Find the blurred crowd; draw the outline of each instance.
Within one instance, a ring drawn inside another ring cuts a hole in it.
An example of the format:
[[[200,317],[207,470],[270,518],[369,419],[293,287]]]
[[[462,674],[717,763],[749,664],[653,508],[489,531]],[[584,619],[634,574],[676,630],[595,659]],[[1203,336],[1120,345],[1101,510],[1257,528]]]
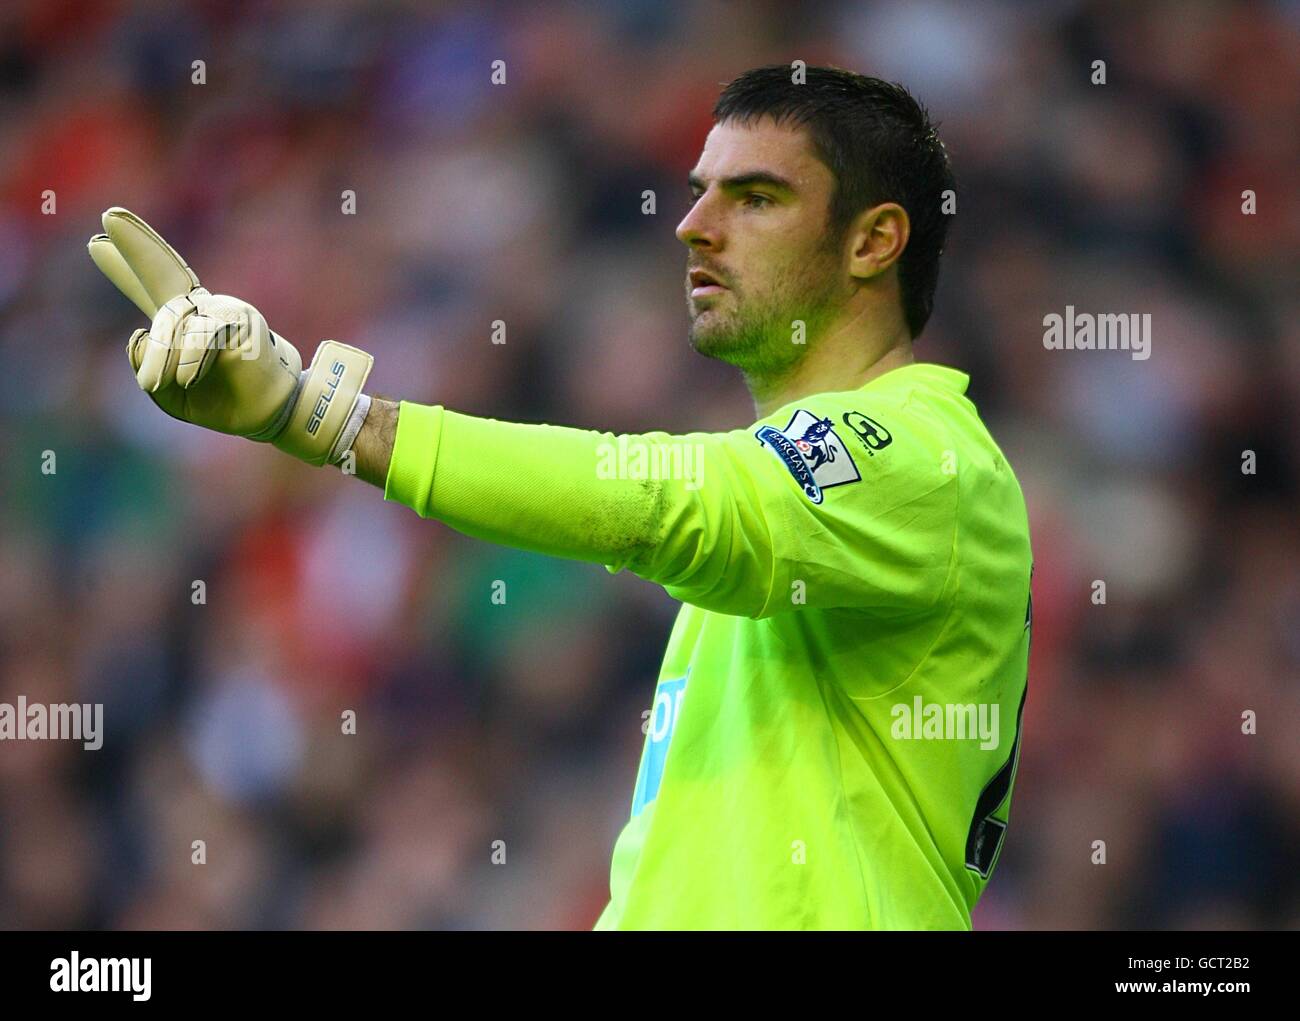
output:
[[[110,204],[136,210],[179,248],[210,289],[246,298],[306,354],[331,336],[375,353],[370,391],[493,417],[626,431],[736,429],[755,417],[739,375],[693,354],[685,340],[684,251],[673,235],[720,84],[751,66],[803,58],[904,82],[937,116],[961,185],[935,313],[917,355],[971,372],[971,394],[1017,471],[1030,508],[1036,562],[1034,638],[1023,746],[1006,850],[976,914],[976,928],[1300,927],[1300,436],[1294,417],[1300,382],[1300,7],[1293,3],[958,2],[806,3],[655,0],[544,3],[146,3],[20,0],[0,12],[0,702],[102,702],[104,748],[54,741],[0,742],[0,928],[587,928],[607,901],[609,853],[630,806],[642,730],[676,603],[638,578],[478,543],[383,499],[361,482],[165,418],[134,384],[123,345],[142,317],[92,267],[84,243]],[[1043,316],[1079,311],[1151,313],[1153,355],[1044,349]]]

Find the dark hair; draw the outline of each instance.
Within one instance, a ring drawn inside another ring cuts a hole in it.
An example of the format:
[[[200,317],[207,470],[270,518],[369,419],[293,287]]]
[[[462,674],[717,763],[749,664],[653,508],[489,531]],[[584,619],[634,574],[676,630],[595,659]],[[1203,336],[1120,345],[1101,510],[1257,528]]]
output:
[[[836,182],[829,209],[829,225],[833,238],[841,238],[856,214],[884,202],[896,202],[907,211],[911,227],[910,239],[898,262],[903,315],[913,339],[920,334],[930,317],[949,217],[942,212],[943,192],[956,186],[946,151],[925,108],[900,85],[833,67],[807,66],[805,84],[794,84],[790,65],[769,65],[745,72],[726,85],[713,110],[714,121],[748,123],[764,116],[807,129],[817,157],[831,170]]]

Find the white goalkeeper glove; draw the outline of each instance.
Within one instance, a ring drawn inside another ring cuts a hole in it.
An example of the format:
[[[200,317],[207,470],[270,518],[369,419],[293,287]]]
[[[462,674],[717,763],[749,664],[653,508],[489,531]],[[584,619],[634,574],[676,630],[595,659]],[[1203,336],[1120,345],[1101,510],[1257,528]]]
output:
[[[105,233],[93,236],[87,246],[92,259],[113,284],[152,320],[151,329],[134,331],[126,349],[139,386],[170,416],[214,430],[269,443],[314,465],[340,462],[350,449],[368,411],[371,398],[361,393],[374,361],[368,353],[332,340],[323,342],[305,372],[297,349],[283,338],[271,332],[257,309],[235,297],[210,294],[176,251],[142,220],[123,208],[111,207],[102,216]]]

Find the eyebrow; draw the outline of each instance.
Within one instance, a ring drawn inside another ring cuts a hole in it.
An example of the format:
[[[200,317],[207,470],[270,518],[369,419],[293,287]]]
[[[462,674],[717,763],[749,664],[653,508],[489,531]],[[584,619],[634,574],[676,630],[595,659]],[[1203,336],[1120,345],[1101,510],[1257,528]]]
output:
[[[756,185],[764,185],[793,194],[796,189],[789,180],[769,171],[757,170],[718,179],[718,183],[725,190],[735,190]],[[688,184],[690,188],[705,191],[707,186],[705,179],[692,172],[688,176]]]

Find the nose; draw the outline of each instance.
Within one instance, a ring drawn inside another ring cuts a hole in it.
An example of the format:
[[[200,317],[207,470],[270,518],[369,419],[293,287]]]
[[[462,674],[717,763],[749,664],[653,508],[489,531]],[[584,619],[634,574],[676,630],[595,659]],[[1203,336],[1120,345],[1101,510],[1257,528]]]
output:
[[[716,222],[712,221],[708,213],[705,197],[701,196],[692,206],[677,227],[675,233],[677,238],[691,249],[706,249],[716,251],[721,250],[722,236]]]

